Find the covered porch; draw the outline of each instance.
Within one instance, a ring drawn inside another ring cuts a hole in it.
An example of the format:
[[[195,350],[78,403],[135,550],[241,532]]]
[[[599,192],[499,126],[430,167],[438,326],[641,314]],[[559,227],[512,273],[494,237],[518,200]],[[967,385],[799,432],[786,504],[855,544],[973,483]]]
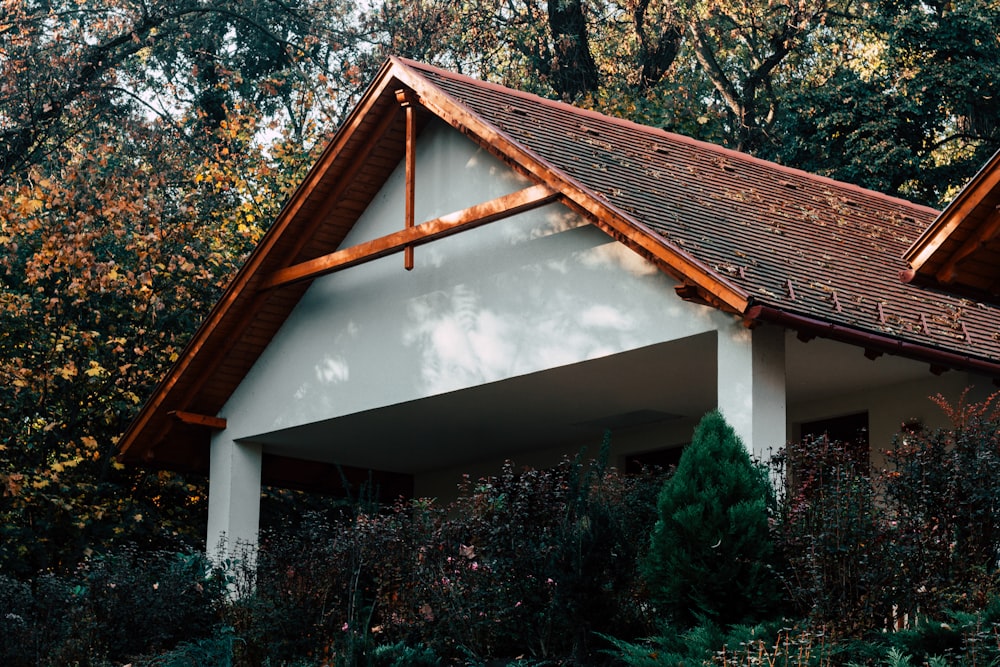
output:
[[[357,481],[371,479],[388,499],[404,495],[451,499],[463,475],[494,475],[506,459],[523,466],[546,467],[583,450],[596,453],[606,430],[612,433],[612,464],[624,468],[630,459],[681,448],[688,442],[695,424],[706,411],[719,407],[754,454],[762,460],[800,433],[802,423],[865,412],[873,448],[887,447],[902,423],[916,421],[937,427],[943,418],[927,397],[942,390],[956,396],[976,377],[953,371],[942,378],[931,373],[927,364],[897,356],[870,358],[858,347],[820,338],[805,342],[795,332],[771,325],[748,329],[734,320],[734,326],[523,375],[233,440],[222,430],[213,437],[209,544],[225,540],[253,544],[258,527],[260,487],[265,469],[271,469],[271,483],[280,482],[282,466],[310,470],[316,487],[335,492],[343,469],[355,471]]]

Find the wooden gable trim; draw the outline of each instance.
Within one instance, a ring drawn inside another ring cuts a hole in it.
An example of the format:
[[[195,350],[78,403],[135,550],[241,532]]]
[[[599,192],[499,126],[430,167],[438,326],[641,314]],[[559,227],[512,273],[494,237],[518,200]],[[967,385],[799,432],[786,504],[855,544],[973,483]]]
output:
[[[908,262],[913,273],[920,273],[923,266],[930,261],[941,246],[975,209],[992,190],[1000,186],[1000,152],[998,152],[973,178],[952,202],[934,221],[911,246],[903,256],[904,261]],[[950,258],[941,258],[941,262],[948,262]]]
[[[349,167],[339,179],[326,197],[323,204],[312,215],[308,221],[297,233],[297,241],[289,255],[292,259],[301,253],[316,231],[335,207],[346,190],[352,186],[357,176],[379,141],[386,133],[396,118],[396,113],[387,113],[379,122],[375,129]]]
[[[179,359],[158,384],[150,398],[119,441],[118,459],[130,458],[129,451],[135,447],[153,448],[158,438],[140,436],[161,412],[166,401],[182,377],[191,372],[192,365],[205,345],[224,321],[233,316],[233,305],[248,291],[248,287],[258,276],[261,266],[269,259],[277,243],[298,216],[302,208],[321,183],[325,174],[343,152],[390,85],[399,86],[390,73],[395,65],[388,61],[376,76],[375,83],[365,94],[350,114],[341,128],[282,209],[274,223],[237,274],[183,351]],[[202,388],[219,362],[217,354],[209,368],[195,379],[180,401],[173,403],[185,406]],[[257,306],[266,295],[257,294],[252,307],[239,309],[237,331],[242,330],[253,316]],[[392,122],[392,114],[388,114],[380,122],[376,132],[384,132]],[[293,252],[299,252],[312,234],[301,234]],[[309,228],[314,229],[321,224],[323,216],[321,211],[311,222]],[[370,140],[364,145],[366,153],[377,142]],[[337,188],[344,188],[351,179],[342,179]],[[335,198],[331,197],[327,201],[330,207]]]
[[[969,236],[962,245],[947,258],[935,275],[936,279],[943,284],[950,284],[955,280],[958,269],[958,264],[976,252],[986,244],[995,238],[1000,228],[1000,211],[995,210],[990,215],[986,222],[977,228],[974,233]]]
[[[364,263],[463,231],[534,209],[556,200],[560,195],[547,186],[539,184],[467,208],[388,235],[276,271],[261,282],[260,290],[271,289],[311,279]]]
[[[578,181],[522,146],[506,133],[490,124],[422,76],[419,71],[408,66],[404,60],[392,56],[391,62],[399,68],[396,75],[418,94],[421,105],[465,134],[485,149],[517,171],[548,184],[552,189],[563,193],[565,203],[611,237],[653,262],[673,277],[702,291],[706,301],[714,301],[730,312],[742,314],[750,302],[750,295],[721,277],[709,267],[667,241],[634,218],[619,210]]]

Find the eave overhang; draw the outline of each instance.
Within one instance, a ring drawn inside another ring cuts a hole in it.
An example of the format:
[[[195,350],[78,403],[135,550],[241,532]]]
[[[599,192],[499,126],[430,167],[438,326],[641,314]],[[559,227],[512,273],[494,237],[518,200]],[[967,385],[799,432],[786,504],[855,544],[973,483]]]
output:
[[[387,63],[278,215],[275,221],[220,298],[119,441],[119,460],[152,468],[204,473],[208,471],[208,447],[212,430],[171,418],[175,412],[216,415],[307,288],[307,283],[288,286],[280,290],[261,290],[262,281],[279,269],[336,249],[377,188],[365,192],[365,183],[382,183],[401,158],[404,150],[404,130],[393,89],[399,81],[391,76],[392,64]]]
[[[761,324],[773,324],[796,332],[801,339],[806,341],[814,337],[823,338],[855,346],[864,351],[865,355],[873,360],[883,354],[896,355],[928,363],[931,373],[938,374],[950,370],[963,370],[981,374],[996,381],[1000,380],[1000,362],[956,353],[926,345],[919,344],[824,320],[784,309],[753,302],[744,314],[744,325],[751,328]]]
[[[904,254],[903,258],[911,268],[900,275],[903,281],[942,289],[974,298],[1000,303],[1000,189],[1000,152],[998,152],[973,178]]]

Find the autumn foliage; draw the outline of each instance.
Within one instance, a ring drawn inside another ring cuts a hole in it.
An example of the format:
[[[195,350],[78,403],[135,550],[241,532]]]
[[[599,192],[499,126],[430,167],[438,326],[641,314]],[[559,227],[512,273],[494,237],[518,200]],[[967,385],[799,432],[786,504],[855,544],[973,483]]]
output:
[[[296,134],[279,126],[261,110],[267,100],[238,90],[247,81],[218,61],[211,82],[201,81],[196,95],[187,96],[199,79],[194,54],[173,53],[175,67],[189,61],[187,78],[178,75],[170,85],[158,86],[149,61],[166,58],[168,41],[183,45],[195,21],[214,15],[168,2],[146,15],[139,4],[107,3],[88,9],[80,2],[42,8],[31,3],[5,2],[0,44],[4,94],[0,117],[4,142],[0,149],[0,420],[0,570],[23,575],[43,569],[67,569],[92,552],[123,541],[151,547],[171,546],[200,531],[204,513],[203,481],[162,473],[124,469],[114,461],[117,440],[141,402],[173,361],[309,163],[323,135],[314,121],[301,117]],[[216,119],[205,97],[213,90],[225,113]],[[287,99],[315,100],[311,91]]]

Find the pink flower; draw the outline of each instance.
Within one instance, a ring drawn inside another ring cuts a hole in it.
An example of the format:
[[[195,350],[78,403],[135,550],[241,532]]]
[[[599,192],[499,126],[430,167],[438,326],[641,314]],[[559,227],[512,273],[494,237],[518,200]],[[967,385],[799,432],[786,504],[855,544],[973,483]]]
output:
[[[347,632],[349,629],[349,624],[346,622],[345,622],[342,627],[342,631]]]

